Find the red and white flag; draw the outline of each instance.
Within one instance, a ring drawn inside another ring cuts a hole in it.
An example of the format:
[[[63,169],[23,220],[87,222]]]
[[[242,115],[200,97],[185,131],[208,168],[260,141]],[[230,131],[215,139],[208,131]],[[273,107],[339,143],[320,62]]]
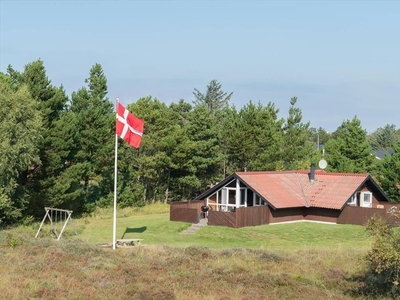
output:
[[[117,101],[117,109],[116,130],[116,134],[123,139],[130,145],[136,148],[138,148],[140,144],[142,138],[144,126],[144,121],[138,118],[131,113],[121,104]]]

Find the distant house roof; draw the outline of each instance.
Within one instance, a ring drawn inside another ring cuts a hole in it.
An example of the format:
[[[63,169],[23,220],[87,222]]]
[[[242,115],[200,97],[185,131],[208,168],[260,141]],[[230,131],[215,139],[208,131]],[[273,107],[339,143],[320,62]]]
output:
[[[371,153],[375,155],[375,157],[379,159],[383,159],[386,155],[390,155],[394,154],[394,151],[392,150],[372,150]]]
[[[309,176],[309,170],[305,171],[280,171],[262,172],[236,172],[215,186],[198,197],[196,199],[203,199],[211,195],[224,186],[236,178],[238,178],[245,184],[257,193],[269,203],[275,209],[299,207],[316,207],[334,209],[342,209],[346,203],[350,198],[366,181],[376,193],[379,193],[382,199],[389,201],[387,197],[369,174],[337,173],[332,173],[321,171],[315,171],[315,180],[311,182]]]

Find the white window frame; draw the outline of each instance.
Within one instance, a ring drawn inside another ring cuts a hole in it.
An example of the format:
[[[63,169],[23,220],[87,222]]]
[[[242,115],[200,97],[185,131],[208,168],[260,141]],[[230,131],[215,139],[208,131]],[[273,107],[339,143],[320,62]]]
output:
[[[211,204],[216,206],[216,211],[226,211],[224,212],[233,211],[237,207],[247,207],[247,187],[240,187],[239,190],[240,192],[238,193],[240,200],[234,204],[229,204],[228,200],[229,198],[229,193],[233,191],[237,192],[237,189],[232,187],[223,187],[215,193],[210,196],[216,194],[216,202]],[[207,206],[209,203],[209,198],[211,197],[207,197]],[[236,198],[236,193],[235,196]],[[242,198],[243,195],[243,200]]]
[[[368,191],[364,191],[366,192],[361,192],[360,195],[360,206],[363,207],[372,207],[372,193]],[[365,196],[367,196],[365,195],[369,195],[369,202],[368,200],[366,203],[364,195]]]
[[[266,206],[267,204],[268,203],[264,200],[262,198],[258,193],[254,192],[253,193],[253,206]]]

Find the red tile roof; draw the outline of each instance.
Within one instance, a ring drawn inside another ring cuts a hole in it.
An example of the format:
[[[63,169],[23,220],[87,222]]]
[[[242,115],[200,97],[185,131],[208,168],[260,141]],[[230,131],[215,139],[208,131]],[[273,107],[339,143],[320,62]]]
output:
[[[237,172],[236,175],[250,187],[258,193],[271,204],[274,208],[307,207],[315,207],[335,209],[341,209],[346,202],[369,176],[369,174],[330,173],[326,172],[316,171],[314,183],[309,180],[309,171],[292,171],[274,172]]]

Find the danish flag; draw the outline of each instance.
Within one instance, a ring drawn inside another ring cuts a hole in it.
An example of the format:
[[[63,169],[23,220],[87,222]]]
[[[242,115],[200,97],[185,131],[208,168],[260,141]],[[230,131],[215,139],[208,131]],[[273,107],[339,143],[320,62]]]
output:
[[[121,104],[117,100],[117,106],[116,129],[116,134],[123,139],[130,145],[138,149],[142,138],[144,127],[144,121],[140,119],[135,116],[130,112]]]

